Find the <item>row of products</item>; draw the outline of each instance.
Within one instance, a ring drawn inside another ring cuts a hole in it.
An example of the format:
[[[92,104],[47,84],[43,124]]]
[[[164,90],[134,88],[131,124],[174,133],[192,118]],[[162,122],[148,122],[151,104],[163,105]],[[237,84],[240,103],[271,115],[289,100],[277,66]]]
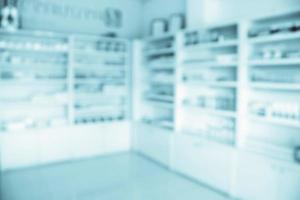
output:
[[[75,103],[75,107],[76,109],[80,109],[89,110],[90,112],[94,112],[98,110],[102,111],[104,110],[108,112],[119,111],[119,107],[125,105],[126,103],[126,99],[123,97],[108,98],[104,98],[101,96],[100,96],[96,98],[92,98],[92,97],[88,95],[86,96],[80,96],[76,97]]]
[[[147,105],[147,109],[143,110],[143,116],[141,120],[146,123],[155,125],[157,126],[173,128],[174,117],[174,113],[173,110],[165,109],[160,109],[157,107],[148,107]]]
[[[230,119],[223,119],[219,118],[209,117],[205,116],[207,117],[199,118],[193,120],[195,121],[190,121],[189,119],[188,124],[186,128],[183,129],[188,133],[193,133],[201,136],[202,137],[209,139],[226,144],[233,145],[235,141],[235,121]],[[201,123],[198,122],[201,121]]]
[[[159,40],[154,42],[148,43],[146,47],[145,46],[145,51],[156,50],[163,49],[172,48],[174,45],[174,38],[172,37],[170,38],[168,38],[163,40]]]
[[[256,101],[252,101],[249,105],[249,111],[252,115],[274,119],[279,119],[283,120],[296,121],[300,123],[300,103],[298,102],[276,102]]]
[[[68,63],[68,58],[65,56],[56,56],[58,55],[52,56],[49,55],[45,56],[41,56],[23,55],[19,55],[15,53],[7,51],[0,51],[0,63],[6,64],[17,65],[29,65],[52,66],[66,66]]]
[[[193,52],[189,52],[189,54],[186,54],[185,57],[185,63],[195,63],[195,62],[200,64],[204,63],[209,63],[224,64],[224,65],[228,64],[237,63],[238,59],[238,57],[237,53],[225,53],[225,52],[217,54],[213,54],[212,52],[202,51],[197,51]]]
[[[253,57],[255,59],[263,59],[267,60],[274,59],[295,59],[300,58],[300,50],[286,50],[281,47],[282,46],[275,47],[277,46],[273,46],[269,47],[266,47],[256,53]]]
[[[145,96],[146,99],[150,101],[165,103],[173,103],[174,101],[173,96],[170,95],[160,94],[159,95],[151,93],[148,92]]]
[[[255,28],[255,27],[251,30],[249,32],[249,37],[251,37],[251,38],[264,36],[281,34],[286,33],[292,33],[299,32],[300,30],[300,20],[296,20],[298,21],[290,21],[285,23],[277,24],[271,24],[267,26]]]
[[[121,121],[125,119],[125,116],[123,115],[112,115],[106,116],[99,115],[95,116],[81,117],[77,117],[75,120],[75,124],[93,124],[97,123],[110,122]]]
[[[152,85],[150,89],[150,92],[148,92],[149,94],[160,95],[173,96],[174,94],[174,87],[171,85],[158,84],[156,85]]]
[[[165,67],[175,67],[175,60],[174,55],[160,55],[160,56],[153,58],[149,58],[148,62],[148,66],[160,66],[165,65]]]
[[[151,74],[151,82],[155,83],[166,84],[173,84],[175,80],[174,73],[171,71],[167,71],[163,70],[165,71],[156,71],[156,72]]]
[[[96,66],[100,68],[104,66],[110,67],[111,66],[124,66],[126,63],[126,58],[123,56],[112,56],[110,57],[108,56],[104,58],[105,57],[101,57],[87,56],[86,55],[84,56],[80,55],[75,57],[75,61],[74,62],[78,65],[82,66],[86,66],[88,69],[88,66]]]
[[[230,35],[224,34],[220,29],[220,31],[202,32],[197,31],[189,32],[185,34],[185,46],[197,45],[200,44],[214,42],[222,42],[227,40],[231,40],[235,38],[237,38],[237,36],[236,34]]]
[[[300,83],[300,71],[290,70],[254,70],[252,73],[251,77],[252,81],[259,82],[263,82],[282,83]]]
[[[144,117],[142,120],[144,123],[152,125],[161,127],[172,130],[174,128],[173,123],[173,119],[170,117],[155,117],[157,118],[149,117]]]
[[[67,124],[67,119],[59,117],[52,117],[48,119],[42,119],[26,118],[9,121],[1,121],[0,124],[0,131],[20,131],[36,129],[41,128],[46,128],[58,126],[63,126]]]
[[[36,93],[26,96],[18,96],[14,95],[10,96],[0,97],[0,104],[1,106],[6,105],[6,107],[5,108],[9,109],[13,109],[9,105],[13,105],[13,108],[18,109],[18,105],[20,105],[28,104],[28,105],[32,104],[32,106],[37,105],[43,105],[48,106],[46,105],[61,104],[59,105],[67,104],[69,101],[69,94],[66,92],[61,91],[63,92],[56,91],[58,92],[49,93],[43,92],[45,93]],[[4,108],[0,108],[3,109],[4,109]]]
[[[54,72],[56,71],[48,72],[31,72],[13,71],[4,71],[0,72],[0,79],[7,80],[15,79],[24,80],[36,80],[49,79],[58,80],[62,80],[66,79],[66,73],[64,72]]]
[[[221,81],[219,82],[228,81],[235,81],[236,79],[236,72],[232,70],[218,70],[220,71],[213,70],[215,71],[207,70],[202,70],[200,71],[186,71],[183,75],[182,77],[183,81],[203,81],[216,82]]]
[[[77,71],[75,75],[75,78],[84,79],[92,78],[105,80],[118,79],[125,79],[125,73],[122,71],[115,71],[111,72],[99,71],[98,72],[94,71],[93,72],[87,71]]]
[[[236,101],[235,96],[229,93],[227,94],[207,94],[199,95],[195,97],[191,98],[185,98],[183,101],[183,105],[188,106],[194,106],[209,109],[219,110],[230,111],[235,111],[236,109]]]
[[[127,46],[125,42],[115,41],[110,41],[102,40],[104,41],[90,42],[84,42],[75,44],[77,49],[79,49],[85,51],[93,51],[110,52],[126,52],[127,48]]]
[[[0,39],[0,48],[5,49],[9,49],[26,50],[45,51],[66,51],[69,49],[69,45],[66,43],[60,42],[56,42],[36,41],[28,41],[27,37],[21,40],[22,39],[15,40],[17,39],[6,39],[2,38],[4,39]]]
[[[121,94],[125,95],[127,90],[126,86],[122,84],[120,85],[113,85],[105,84],[75,84],[75,89],[76,93],[89,93],[98,95],[99,94],[104,94],[102,95],[109,94]]]
[[[174,88],[171,87],[173,86],[163,85],[157,85],[156,88],[158,89],[152,89],[145,93],[144,97],[149,100],[154,101],[169,103],[173,103],[174,99]],[[154,85],[153,88],[155,88]]]

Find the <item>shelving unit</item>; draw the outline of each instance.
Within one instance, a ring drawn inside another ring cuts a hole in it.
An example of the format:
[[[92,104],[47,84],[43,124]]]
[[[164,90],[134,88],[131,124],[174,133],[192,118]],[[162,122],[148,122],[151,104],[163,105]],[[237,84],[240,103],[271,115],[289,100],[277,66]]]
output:
[[[138,92],[142,95],[141,96],[142,107],[141,112],[141,116],[139,120],[152,126],[159,127],[168,130],[174,130],[174,122],[173,118],[174,114],[174,106],[175,98],[174,94],[175,90],[175,76],[176,44],[175,35],[167,35],[165,38],[164,36],[160,37],[147,39],[143,42],[142,52],[143,50],[143,59],[142,63],[143,67],[143,81],[141,91]]]
[[[1,31],[0,49],[1,75],[0,87],[2,91],[0,98],[3,114],[1,114],[1,131],[20,131],[28,129],[43,128],[49,128],[54,124],[59,124],[62,126],[77,124],[98,123],[117,120],[118,121],[128,120],[130,116],[130,91],[129,89],[130,77],[129,67],[130,63],[130,45],[127,40],[101,37],[87,36],[70,36],[60,34],[24,31],[10,32]],[[28,105],[28,109],[21,112],[20,104],[24,105]],[[40,110],[41,107],[46,105],[47,108]],[[45,109],[44,116],[42,114]]]
[[[220,27],[208,27],[202,30],[188,31],[182,32],[181,47],[179,50],[182,55],[179,61],[178,90],[179,95],[177,101],[181,103],[177,106],[179,116],[178,131],[184,133],[188,132],[195,133],[202,137],[204,134],[206,139],[231,146],[235,144],[235,138],[236,132],[235,128],[237,113],[237,104],[238,70],[238,25],[232,23],[232,25]],[[228,131],[225,135],[222,133],[218,136],[217,132],[221,131],[222,127],[215,129],[213,123],[215,127],[224,125],[223,129]],[[194,121],[200,121],[203,123],[197,123]],[[195,127],[190,125],[195,123]]]
[[[300,145],[300,138],[299,134],[300,128],[300,92],[300,70],[299,66],[300,54],[300,25],[300,13],[292,13],[285,15],[255,20],[250,23],[248,27],[248,66],[249,73],[248,78],[249,87],[248,90],[248,119],[245,128],[252,131],[244,133],[244,144],[242,148],[254,150],[251,144],[255,143],[256,151],[263,155],[265,155],[282,160],[288,161],[293,163],[293,151],[295,147]],[[278,150],[273,151],[274,147]]]
[[[0,102],[1,111],[0,128],[0,132],[14,132],[47,128],[58,126],[64,126],[68,124],[69,113],[67,105],[69,100],[67,91],[68,61],[68,52],[69,46],[67,36],[56,34],[49,36],[46,34],[32,34],[20,31],[12,33],[3,31],[0,31],[0,89],[1,87]]]
[[[69,35],[32,31],[19,30],[14,32],[0,31],[0,156],[1,170],[8,170],[89,157],[118,152],[130,150],[131,110],[131,92],[130,88],[131,70],[131,44],[128,40],[87,35]]]
[[[174,117],[175,113],[176,97],[176,59],[177,55],[176,36],[172,34],[167,34],[160,37],[153,37],[140,40],[134,42],[134,54],[135,61],[133,65],[133,96],[134,112],[133,149],[154,160],[167,167],[171,167],[171,156],[172,140],[175,130],[175,121]]]
[[[129,88],[129,66],[130,56],[129,51],[130,47],[128,42],[126,40],[89,37],[73,37],[73,49],[72,53],[74,58],[72,62],[74,69],[74,120],[75,124],[86,124],[103,122],[129,120],[129,114],[130,97]]]

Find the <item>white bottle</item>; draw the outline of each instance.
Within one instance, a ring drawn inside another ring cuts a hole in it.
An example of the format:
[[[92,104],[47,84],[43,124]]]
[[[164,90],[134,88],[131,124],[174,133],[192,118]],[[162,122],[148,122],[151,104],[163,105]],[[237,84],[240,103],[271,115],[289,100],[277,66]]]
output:
[[[1,28],[10,31],[14,31],[18,29],[19,25],[19,20],[18,11],[16,7],[12,6],[5,6],[1,11]]]

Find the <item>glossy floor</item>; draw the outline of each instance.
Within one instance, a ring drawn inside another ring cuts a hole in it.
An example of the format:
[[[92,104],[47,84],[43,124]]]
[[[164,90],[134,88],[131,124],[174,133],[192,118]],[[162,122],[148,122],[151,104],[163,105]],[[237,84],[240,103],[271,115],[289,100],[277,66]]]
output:
[[[54,165],[3,173],[1,177],[1,200],[228,200],[227,198],[208,189],[175,173],[174,173],[139,155],[133,154],[122,154],[118,155],[103,157],[75,162]]]

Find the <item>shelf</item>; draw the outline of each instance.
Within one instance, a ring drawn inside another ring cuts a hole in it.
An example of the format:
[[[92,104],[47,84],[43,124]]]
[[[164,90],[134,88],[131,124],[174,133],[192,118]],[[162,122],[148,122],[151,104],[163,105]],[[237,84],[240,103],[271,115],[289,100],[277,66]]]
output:
[[[155,36],[151,36],[146,38],[145,41],[148,42],[153,42],[169,39],[170,37],[170,39],[175,37],[174,33],[166,33],[161,35]]]
[[[145,124],[149,126],[155,127],[156,128],[160,128],[166,130],[173,130],[174,128],[174,126],[172,122],[168,122],[158,123],[154,122],[150,123],[142,121],[142,122],[140,123]]]
[[[174,129],[174,125],[173,122],[165,121],[161,121],[163,122],[159,123],[159,126],[170,129]]]
[[[98,35],[82,33],[71,34],[72,39],[74,39],[76,41],[85,41],[97,43],[98,41],[113,42],[125,43],[127,46],[129,43],[128,39],[121,38],[117,37],[110,37],[103,35]]]
[[[300,84],[294,84],[278,83],[254,83],[252,82],[250,86],[255,89],[270,90],[281,90],[292,91],[296,91],[300,90]]]
[[[174,54],[176,52],[175,48],[171,47],[171,48],[156,49],[150,50],[145,50],[145,55],[148,56],[164,55],[167,54]]]
[[[249,61],[249,64],[253,66],[267,66],[272,67],[276,66],[289,65],[296,65],[298,68],[300,65],[300,58],[296,58],[294,59],[280,59],[264,60],[253,60]]]
[[[150,69],[151,70],[173,70],[175,69],[175,65],[172,61],[172,63],[165,63],[148,65],[148,66]]]
[[[0,70],[3,69],[7,70],[9,69],[16,70],[20,70],[25,69],[23,70],[34,69],[66,69],[67,67],[66,65],[62,65],[48,64],[38,64],[40,63],[34,64],[36,63],[28,64],[13,64],[0,62],[1,69]]]
[[[108,52],[104,51],[90,50],[73,50],[72,52],[75,54],[89,55],[94,56],[104,57],[108,58],[115,57],[122,57],[126,56],[126,52]]]
[[[81,80],[77,78],[75,80],[75,84],[108,84],[117,83],[115,84],[119,83],[118,80],[104,80],[98,79],[100,80],[96,79],[87,79]],[[125,85],[125,83],[120,83],[123,84]]]
[[[226,148],[230,147],[231,148],[235,148],[235,146],[234,142],[231,142],[220,139],[215,138],[211,137],[204,133],[200,131],[189,131],[185,130],[181,132],[181,134],[185,134],[193,137],[199,138],[212,144],[221,145],[226,147]]]
[[[297,123],[297,121],[286,120],[280,119],[269,118],[265,117],[254,116],[250,116],[250,119],[253,121],[264,123],[272,124],[280,126],[284,126],[294,128],[300,128],[300,119]]]
[[[174,85],[174,79],[170,80],[165,79],[164,81],[160,80],[159,81],[153,80],[149,82],[149,85],[153,86],[160,85]]]
[[[249,38],[249,42],[253,44],[267,43],[274,42],[287,41],[291,40],[295,40],[300,39],[300,33],[299,31],[295,33],[287,33],[277,34],[266,36],[259,36],[255,38]]]
[[[103,115],[103,111],[105,115],[108,115],[106,110],[104,109],[112,109],[110,110],[114,112],[110,112],[110,114],[118,115],[122,113],[122,112],[121,109],[116,112],[116,110],[113,110],[117,108],[115,107],[109,106],[111,107],[104,107],[103,110],[97,109],[96,109],[93,111],[85,110],[81,110],[83,111],[77,110],[75,108],[75,116],[77,117],[81,117],[86,116],[84,117],[90,116],[94,116]],[[119,112],[120,110],[121,112]]]
[[[0,135],[3,134],[10,134],[8,135],[15,134],[24,134],[37,133],[37,131],[44,131],[45,129],[54,128],[62,128],[67,126],[70,125],[67,120],[68,119],[64,119],[64,122],[59,122],[61,123],[53,125],[49,125],[42,127],[33,127],[25,128],[21,128],[17,130],[0,130]]]
[[[80,92],[76,91],[75,94],[76,97],[81,98],[91,99],[98,98],[108,98],[123,97],[127,96],[126,92],[127,92],[125,88],[124,91],[125,92],[119,92],[121,91],[115,92],[103,92],[99,91],[95,92]]]
[[[0,79],[0,86],[3,85],[10,85],[8,86],[17,85],[33,85],[37,86],[44,85],[58,85],[67,84],[67,80],[6,80]]]
[[[86,65],[78,66],[80,65],[75,65],[74,68],[76,70],[83,70],[88,71],[93,70],[97,70],[97,72],[115,72],[126,71],[126,70],[124,65],[112,66],[107,65],[91,66]]]
[[[293,152],[292,148],[285,147],[281,145],[277,145],[269,143],[258,141],[256,141],[252,139],[247,139],[247,141],[245,141],[244,148],[249,151],[254,153],[266,156],[273,158],[282,160],[290,162],[290,161],[294,162],[293,153]]]
[[[232,111],[226,111],[213,109],[198,107],[200,106],[188,105],[183,105],[183,108],[189,109],[193,109],[198,111],[204,114],[208,114],[215,115],[223,117],[234,118],[238,117],[237,116],[236,112]]]
[[[222,48],[233,47],[237,47],[238,45],[238,40],[226,40],[228,41],[216,42],[206,43],[194,45],[188,46],[190,47],[185,47],[184,50],[189,51],[195,51],[203,49],[216,48]]]
[[[172,102],[174,101],[174,97],[172,96],[166,95],[152,94],[149,94],[145,95],[145,97],[149,102],[149,100],[154,99],[160,101],[168,101]]]
[[[165,109],[174,109],[174,104],[172,103],[159,102],[159,101],[148,100],[149,103],[153,106]]]
[[[184,62],[184,66],[185,64],[186,68],[188,68],[192,66],[194,67],[193,70],[196,69],[194,70],[200,69],[204,67],[211,68],[237,68],[239,63],[235,62],[222,63],[213,61],[207,62],[209,61],[204,61],[204,62],[200,60],[188,60]]]
[[[22,102],[11,102],[13,101],[8,102],[0,101],[0,107],[2,109],[1,107],[5,107],[4,109],[19,109],[21,107],[25,107],[23,108],[30,107],[62,107],[66,107],[68,103],[67,102],[63,103],[55,102]],[[5,103],[5,105],[1,105],[4,103]]]
[[[237,82],[223,81],[225,82],[217,82],[201,81],[184,81],[186,82],[182,82],[185,84],[195,86],[208,86],[215,87],[232,88],[236,88],[237,86]]]
[[[67,49],[41,49],[43,48],[39,49],[28,48],[22,47],[23,48],[11,47],[4,47],[0,46],[0,50],[3,49],[1,50],[17,51],[22,51],[20,52],[24,51],[26,53],[30,52],[39,53],[56,53],[54,54],[61,53],[68,53],[69,50]]]
[[[45,31],[32,30],[28,30],[22,29],[14,31],[10,31],[2,29],[0,29],[0,34],[3,35],[11,35],[25,37],[30,37],[34,38],[38,37],[43,38],[49,39],[47,38],[54,39],[66,39],[68,35],[66,34],[61,33],[57,33]]]

